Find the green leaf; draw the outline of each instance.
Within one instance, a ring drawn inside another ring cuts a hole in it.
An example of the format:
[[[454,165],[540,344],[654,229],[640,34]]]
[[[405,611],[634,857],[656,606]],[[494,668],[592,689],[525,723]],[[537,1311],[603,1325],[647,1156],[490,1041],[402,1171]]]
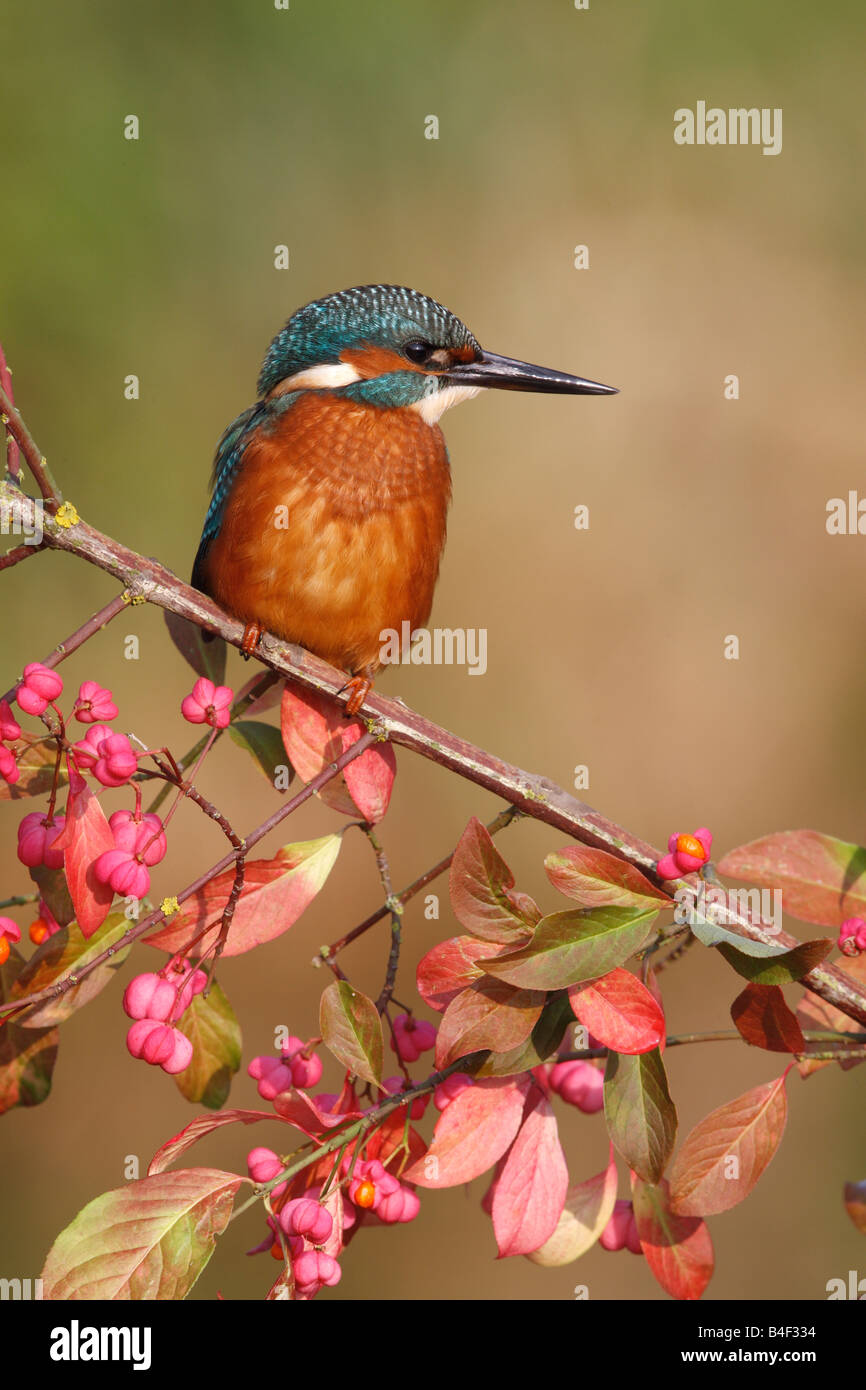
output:
[[[120,911],[111,914],[92,937],[86,939],[75,921],[46,939],[32,955],[16,981],[11,994],[12,999],[22,999],[52,985],[55,981],[71,972],[80,972],[94,958],[120,941],[133,924]],[[48,999],[22,1022],[24,1028],[40,1028],[63,1022],[79,1008],[88,1003],[109,984],[128,955],[131,948],[129,944],[115,950],[112,957],[84,976],[80,983],[54,998]]]
[[[716,948],[740,976],[752,982],[767,985],[782,985],[797,981],[823,961],[835,944],[830,938],[802,943],[790,950],[783,950],[768,959],[755,958],[729,945],[721,944]]]
[[[603,975],[621,965],[648,941],[658,910],[655,906],[645,908],[606,907],[558,912],[545,917],[539,922],[528,945],[516,952],[477,962],[484,971],[521,988],[556,990]]]
[[[604,1085],[604,1109],[611,1141],[632,1169],[649,1184],[658,1184],[673,1149],[677,1127],[677,1113],[668,1089],[666,1074],[659,1049],[634,1056],[609,1052]]]
[[[272,786],[276,785],[277,768],[288,768],[285,786],[278,787],[281,792],[285,790],[294,778],[294,770],[289,763],[279,729],[262,721],[250,720],[240,720],[228,726],[229,735],[238,746],[248,751],[265,777]]]
[[[240,1027],[228,999],[219,984],[213,984],[206,995],[195,995],[178,1022],[178,1029],[193,1043],[193,1057],[188,1067],[173,1077],[181,1093],[190,1102],[199,1102],[211,1109],[220,1109],[228,1097],[232,1077],[240,1066],[242,1046]]]
[[[235,1194],[245,1178],[215,1169],[196,1168],[169,1172],[128,1182],[124,1187],[104,1193],[85,1206],[59,1236],[49,1252],[43,1271],[44,1297],[49,1300],[177,1301],[185,1298],[213,1254],[216,1240],[229,1222]]]
[[[777,944],[754,940],[738,933],[727,927],[694,913],[688,920],[688,924],[693,934],[704,946],[711,947],[727,944],[742,954],[762,959],[781,954],[785,949]]]
[[[384,1052],[381,1020],[373,1002],[345,980],[336,980],[324,990],[320,1007],[320,1031],[325,1044],[342,1064],[355,1075],[378,1086],[381,1082]]]

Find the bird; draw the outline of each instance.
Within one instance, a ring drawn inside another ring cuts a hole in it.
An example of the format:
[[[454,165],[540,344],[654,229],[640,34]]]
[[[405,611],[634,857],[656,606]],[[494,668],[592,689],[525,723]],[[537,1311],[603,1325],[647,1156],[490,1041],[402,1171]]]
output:
[[[346,714],[358,714],[382,665],[383,634],[421,629],[430,617],[445,539],[451,484],[449,459],[439,421],[446,409],[487,389],[609,396],[618,388],[486,351],[457,316],[431,297],[404,286],[372,284],[330,293],[298,309],[270,342],[257,383],[258,398],[228,426],[217,445],[209,501],[191,582],[245,625],[240,651],[249,658],[266,632],[303,647],[345,672]]]

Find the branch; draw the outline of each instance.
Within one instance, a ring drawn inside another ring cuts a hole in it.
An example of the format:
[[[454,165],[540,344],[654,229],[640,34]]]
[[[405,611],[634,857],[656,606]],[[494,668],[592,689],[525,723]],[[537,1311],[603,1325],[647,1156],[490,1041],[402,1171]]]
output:
[[[507,763],[417,714],[398,699],[370,694],[362,709],[376,720],[380,737],[402,746],[503,798],[518,810],[591,847],[604,849],[631,863],[659,884],[655,868],[661,852],[545,778]],[[115,577],[139,596],[240,646],[245,626],[222,611],[211,599],[186,584],[156,560],[143,557],[79,519],[47,515],[42,519],[46,545],[74,554]],[[265,634],[255,652],[264,665],[299,685],[345,703],[345,674],[297,646]],[[866,990],[834,966],[821,965],[802,979],[803,985],[859,1023],[866,1024]],[[745,911],[729,911],[724,924],[738,935],[791,950],[800,943],[790,935],[772,930]],[[0,500],[17,504],[24,518],[34,503],[7,480],[0,483]],[[698,881],[693,877],[659,883],[672,898],[677,891],[696,897]],[[16,422],[9,419],[17,438]]]

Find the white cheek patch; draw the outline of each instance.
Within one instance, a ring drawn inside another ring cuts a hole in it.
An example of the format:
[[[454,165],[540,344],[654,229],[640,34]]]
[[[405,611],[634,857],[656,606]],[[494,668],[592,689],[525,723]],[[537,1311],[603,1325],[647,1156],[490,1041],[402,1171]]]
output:
[[[441,388],[413,403],[410,408],[420,414],[427,424],[436,424],[446,410],[462,401],[470,399],[478,395],[482,388],[478,386],[451,385]]]
[[[304,370],[280,383],[281,391],[290,391],[300,389],[331,388],[340,387],[360,381],[362,378],[359,372],[349,363],[329,363],[318,365]]]

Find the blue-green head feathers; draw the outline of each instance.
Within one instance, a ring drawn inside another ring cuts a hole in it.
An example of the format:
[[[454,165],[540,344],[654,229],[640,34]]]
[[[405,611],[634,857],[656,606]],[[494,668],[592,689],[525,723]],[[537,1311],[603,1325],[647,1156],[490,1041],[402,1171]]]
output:
[[[322,364],[339,363],[343,351],[365,344],[401,351],[407,345],[425,343],[435,348],[468,349],[480,355],[479,345],[464,323],[437,301],[410,288],[390,285],[368,285],[349,289],[328,295],[301,308],[291,317],[269,346],[258,381],[259,396],[265,396],[281,382],[296,374]]]

